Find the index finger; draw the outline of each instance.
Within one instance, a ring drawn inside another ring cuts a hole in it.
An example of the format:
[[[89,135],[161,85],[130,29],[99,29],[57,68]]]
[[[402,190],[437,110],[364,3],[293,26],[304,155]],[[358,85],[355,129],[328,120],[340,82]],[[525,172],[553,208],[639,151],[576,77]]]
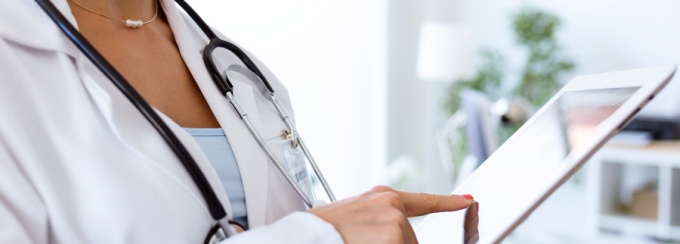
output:
[[[415,193],[396,191],[398,193],[402,201],[407,217],[419,216],[431,213],[460,210],[469,207],[474,201],[473,197],[469,195],[442,195],[422,193]]]

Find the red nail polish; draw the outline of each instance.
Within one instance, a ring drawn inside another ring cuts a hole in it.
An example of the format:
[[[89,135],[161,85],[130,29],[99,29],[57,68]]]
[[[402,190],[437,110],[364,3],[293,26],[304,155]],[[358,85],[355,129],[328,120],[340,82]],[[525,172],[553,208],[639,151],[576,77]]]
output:
[[[473,200],[474,199],[471,195],[467,194],[462,195],[463,197],[469,200]]]

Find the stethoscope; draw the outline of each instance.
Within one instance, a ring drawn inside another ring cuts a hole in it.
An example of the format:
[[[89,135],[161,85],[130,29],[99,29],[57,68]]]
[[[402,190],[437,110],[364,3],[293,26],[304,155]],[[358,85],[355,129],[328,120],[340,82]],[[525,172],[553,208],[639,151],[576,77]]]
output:
[[[122,76],[75,28],[57,9],[49,0],[35,0],[66,35],[114,84],[132,103],[156,129],[177,156],[194,181],[206,201],[211,215],[218,223],[211,231],[206,241],[218,241],[235,234],[227,221],[226,212],[204,175],[188,151],[166,124],[141,96]],[[317,203],[305,193],[288,172],[285,167],[274,155],[251,123],[248,116],[240,106],[233,95],[233,85],[225,73],[221,74],[215,64],[212,53],[218,48],[224,48],[230,51],[239,58],[241,62],[262,81],[269,93],[271,101],[288,128],[281,135],[292,141],[291,145],[296,148],[300,147],[323,187],[331,202],[336,200],[328,184],[304,142],[274,95],[274,91],[265,77],[250,58],[239,48],[235,45],[218,37],[189,5],[183,0],[175,0],[203,31],[210,40],[202,53],[207,70],[220,91],[229,102],[268,157],[310,209]]]

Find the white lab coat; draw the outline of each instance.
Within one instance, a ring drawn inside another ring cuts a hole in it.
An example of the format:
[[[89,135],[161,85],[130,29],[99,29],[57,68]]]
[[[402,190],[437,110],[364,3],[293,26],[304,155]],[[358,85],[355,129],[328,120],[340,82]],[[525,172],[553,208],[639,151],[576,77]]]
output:
[[[197,188],[175,155],[148,122],[112,84],[60,31],[33,0],[3,0],[0,4],[0,243],[198,243],[203,241],[209,229],[214,223]],[[225,243],[341,243],[342,239],[333,227],[316,216],[305,212],[301,200],[267,158],[241,121],[218,91],[207,73],[200,54],[207,41],[200,29],[170,0],[162,0],[161,4],[168,18],[182,56],[231,143],[242,175],[251,230],[230,239]],[[281,130],[285,127],[253,78],[233,56],[218,56],[219,63],[232,64],[231,79],[235,87],[235,95],[276,154],[282,146]],[[169,118],[161,115],[197,161],[230,216],[231,210],[228,199],[214,170],[194,139]],[[292,113],[286,90],[263,65],[259,66],[271,83],[286,110]],[[75,25],[75,21],[65,0],[52,0],[62,13]]]

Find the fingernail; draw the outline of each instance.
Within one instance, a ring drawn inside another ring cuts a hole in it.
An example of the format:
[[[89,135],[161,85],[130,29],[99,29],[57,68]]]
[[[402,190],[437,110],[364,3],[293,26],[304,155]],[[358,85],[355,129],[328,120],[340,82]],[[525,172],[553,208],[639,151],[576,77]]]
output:
[[[479,211],[479,203],[477,202],[475,202],[475,207],[477,211],[478,213]]]
[[[473,200],[474,199],[473,196],[472,196],[468,194],[463,194],[465,195],[460,195],[469,200]]]

